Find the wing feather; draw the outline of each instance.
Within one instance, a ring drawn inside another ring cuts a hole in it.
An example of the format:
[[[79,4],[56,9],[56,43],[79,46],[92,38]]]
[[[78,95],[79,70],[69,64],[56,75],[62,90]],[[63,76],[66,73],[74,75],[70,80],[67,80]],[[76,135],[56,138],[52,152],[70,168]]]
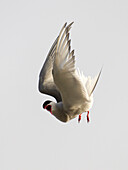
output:
[[[91,95],[95,89],[96,86],[100,77],[102,70],[102,68],[100,71],[98,75],[92,78],[91,76],[85,77],[82,71],[81,73],[79,69],[78,68],[77,73],[79,76],[83,84],[86,88],[88,93],[88,96],[92,96]]]
[[[86,87],[87,86],[89,96],[91,96],[91,95],[93,92],[97,84],[101,74],[102,70],[102,68],[98,75],[93,78],[90,78],[89,76],[87,83]]]
[[[62,101],[60,93],[56,86],[54,82],[52,73],[53,65],[54,57],[57,44],[58,37],[57,37],[52,46],[48,54],[44,64],[41,70],[39,75],[39,79],[38,88],[40,92],[45,94],[53,96],[57,101],[58,102]]]
[[[63,103],[65,107],[77,107],[85,101],[87,92],[80,79],[76,72],[75,63],[75,59],[74,50],[73,50],[70,52],[71,45],[70,47],[71,41],[70,39],[69,41],[69,30],[71,29],[71,25],[74,23],[70,23],[66,28],[66,23],[63,27],[60,32],[57,42],[57,46],[56,50],[55,55],[53,66],[53,75],[54,81],[59,90],[61,94]],[[68,38],[66,38],[67,36],[68,33]],[[65,38],[63,36],[64,34]],[[63,42],[61,41],[62,39],[63,41]]]

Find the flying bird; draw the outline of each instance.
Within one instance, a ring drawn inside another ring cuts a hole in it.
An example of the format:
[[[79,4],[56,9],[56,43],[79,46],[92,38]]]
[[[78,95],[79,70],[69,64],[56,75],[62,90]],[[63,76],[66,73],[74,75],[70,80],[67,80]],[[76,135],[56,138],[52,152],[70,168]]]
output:
[[[57,101],[55,102],[48,100],[43,103],[43,108],[50,112],[53,115],[59,120],[63,122],[67,122],[72,119],[78,116],[78,122],[80,122],[82,113],[87,112],[87,122],[89,122],[89,111],[93,104],[93,92],[96,86],[98,81],[101,74],[101,70],[98,75],[93,78],[89,77],[91,76],[85,77],[84,74],[80,70],[75,67],[75,59],[74,50],[71,50],[71,41],[69,38],[69,32],[73,23],[73,22],[68,25],[65,23],[60,32],[58,36],[54,42],[47,56],[39,75],[39,83],[38,87],[40,92],[54,97]]]

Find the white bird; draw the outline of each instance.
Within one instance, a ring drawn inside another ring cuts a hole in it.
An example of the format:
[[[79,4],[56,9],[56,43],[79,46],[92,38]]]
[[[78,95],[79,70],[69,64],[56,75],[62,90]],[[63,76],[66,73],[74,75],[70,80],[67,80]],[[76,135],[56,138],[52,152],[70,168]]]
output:
[[[48,54],[45,62],[41,70],[39,77],[39,91],[42,93],[47,94],[52,96],[56,99],[57,103],[48,100],[43,103],[43,108],[50,112],[53,115],[58,119],[63,122],[67,122],[72,119],[79,115],[78,121],[79,123],[81,119],[81,115],[83,112],[87,112],[87,122],[89,122],[89,111],[92,106],[93,102],[93,92],[99,79],[101,72],[100,70],[99,74],[95,77],[93,78],[89,77],[85,77],[82,72],[78,71],[80,70],[75,68],[75,59],[74,50],[71,51],[71,47],[70,44],[71,40],[69,38],[69,32],[71,28],[72,22],[67,27],[67,23],[65,23],[60,32],[58,37],[57,37],[50,50]]]

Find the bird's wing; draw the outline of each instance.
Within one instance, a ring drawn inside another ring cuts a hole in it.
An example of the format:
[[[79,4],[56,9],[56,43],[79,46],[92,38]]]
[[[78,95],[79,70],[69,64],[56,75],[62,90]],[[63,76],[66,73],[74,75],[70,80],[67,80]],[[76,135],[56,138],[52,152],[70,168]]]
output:
[[[101,69],[98,75],[92,78],[91,76],[85,77],[83,74],[83,72],[81,72],[78,70],[79,77],[80,77],[83,83],[87,90],[88,94],[88,96],[92,96],[91,95],[93,92],[97,84],[101,74],[102,70],[103,69]]]
[[[52,46],[48,54],[44,64],[40,72],[39,77],[39,81],[38,88],[41,93],[47,94],[53,96],[57,101],[58,102],[62,101],[60,93],[56,86],[54,82],[52,73],[53,65],[54,57],[57,44],[58,37],[57,37]]]
[[[86,99],[86,93],[87,95],[86,89],[83,84],[78,75],[75,66],[75,60],[74,51],[73,49],[70,53],[70,41],[72,40],[69,40],[69,31],[71,27],[72,23],[67,26],[64,23],[64,25],[60,32],[59,36],[57,40],[57,46],[56,48],[54,61],[53,68],[53,75],[54,81],[59,90],[61,94],[63,103],[65,107],[71,107],[69,108],[78,107],[78,105],[82,104],[83,100],[85,101]]]
[[[93,92],[97,84],[101,74],[102,68],[98,75],[93,78],[92,78],[89,76],[86,83],[86,87],[88,92],[88,94],[90,97]]]

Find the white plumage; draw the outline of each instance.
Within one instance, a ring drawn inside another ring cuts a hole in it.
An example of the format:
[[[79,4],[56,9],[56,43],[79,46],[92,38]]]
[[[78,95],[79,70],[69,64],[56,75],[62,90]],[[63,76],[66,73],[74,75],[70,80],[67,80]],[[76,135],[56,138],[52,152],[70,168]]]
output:
[[[50,50],[47,57],[42,69],[41,70],[39,78],[39,91],[42,93],[50,95],[56,98],[57,102],[57,103],[51,101],[47,101],[43,103],[43,108],[49,111],[58,119],[63,122],[66,122],[74,118],[78,115],[79,115],[79,122],[81,118],[81,114],[84,112],[88,112],[87,117],[88,122],[89,120],[89,111],[92,106],[93,102],[93,92],[99,79],[101,72],[95,77],[93,78],[89,77],[85,77],[75,66],[75,59],[74,50],[71,51],[71,47],[70,44],[71,40],[69,38],[69,32],[71,28],[72,23],[67,26],[67,23],[65,23],[60,32],[58,37],[57,37]]]

